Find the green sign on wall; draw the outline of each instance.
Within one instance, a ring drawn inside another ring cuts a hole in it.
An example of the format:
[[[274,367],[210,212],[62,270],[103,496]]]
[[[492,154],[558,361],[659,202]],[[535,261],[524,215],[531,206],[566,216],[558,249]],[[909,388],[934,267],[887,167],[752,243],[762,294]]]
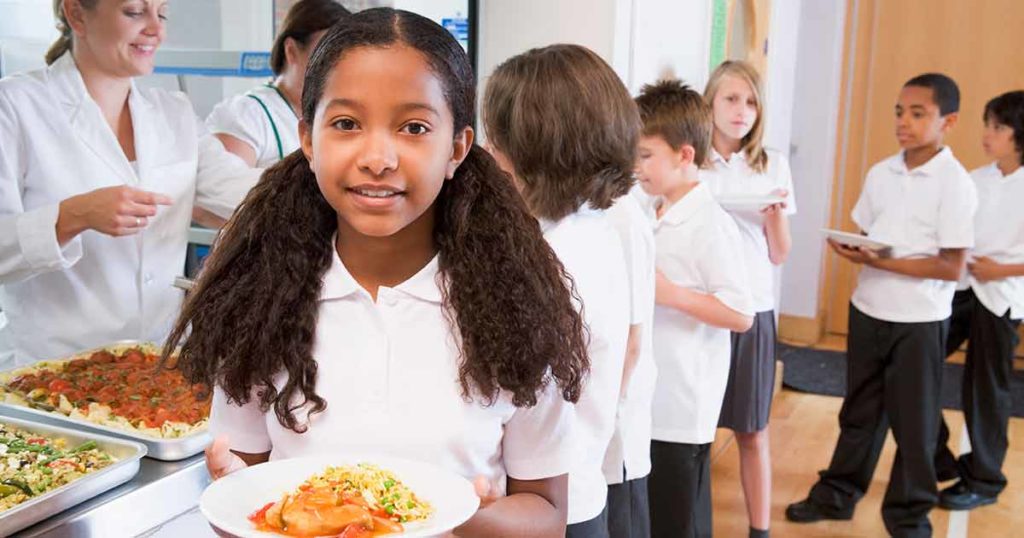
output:
[[[713,8],[711,26],[711,33],[709,63],[709,70],[714,70],[721,62],[725,60],[726,54],[727,21],[728,17],[728,0],[713,0]]]

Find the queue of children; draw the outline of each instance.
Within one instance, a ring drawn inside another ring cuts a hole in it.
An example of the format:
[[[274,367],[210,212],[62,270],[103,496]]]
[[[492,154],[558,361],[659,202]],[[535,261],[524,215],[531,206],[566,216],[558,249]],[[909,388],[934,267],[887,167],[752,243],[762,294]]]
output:
[[[791,244],[788,218],[797,210],[787,157],[763,146],[765,115],[760,75],[745,62],[725,62],[712,73],[703,94],[674,79],[650,84],[634,99],[609,65],[584,46],[557,45],[531,50],[501,63],[487,82],[481,109],[486,152],[473,129],[476,89],[470,62],[460,45],[441,26],[410,12],[381,8],[357,12],[325,31],[309,58],[299,112],[299,149],[272,166],[229,222],[168,341],[188,378],[216,386],[210,428],[219,436],[206,455],[213,478],[266,461],[328,450],[371,452],[430,461],[473,480],[482,505],[454,534],[460,536],[681,537],[712,535],[710,447],[718,427],[735,431],[751,538],[769,536],[771,480],[768,427],[775,370],[774,267],[785,263]],[[958,119],[959,92],[945,75],[927,74],[909,80],[898,95],[896,124],[901,152],[871,168],[852,217],[864,234],[894,246],[890,257],[832,242],[835,253],[864,266],[851,303],[848,388],[835,455],[807,499],[787,508],[789,520],[848,519],[870,482],[888,426],[900,447],[882,511],[886,527],[894,536],[929,536],[928,513],[934,505],[962,509],[993,502],[1007,481],[999,469],[1006,454],[1010,363],[1024,303],[1024,218],[1011,205],[1023,195],[1024,92],[1001,95],[985,108],[985,149],[995,162],[969,176],[942,140]],[[956,461],[947,453],[939,403],[942,361],[966,339],[969,343],[965,411],[974,451]],[[752,209],[724,210],[719,201],[738,196],[774,197],[777,201]],[[959,476],[957,484],[939,493],[938,478]]]

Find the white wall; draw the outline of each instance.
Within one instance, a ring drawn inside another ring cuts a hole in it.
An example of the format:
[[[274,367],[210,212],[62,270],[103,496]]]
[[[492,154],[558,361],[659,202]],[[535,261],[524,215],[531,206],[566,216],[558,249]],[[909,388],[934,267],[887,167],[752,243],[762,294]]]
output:
[[[802,4],[816,3],[817,0],[776,0],[772,3],[769,30],[767,72],[764,76],[766,121],[765,128],[765,145],[789,155],[794,107],[796,66],[798,59]]]
[[[590,48],[612,65],[630,91],[636,94],[643,84],[652,82],[667,74],[682,78],[701,90],[707,78],[709,57],[711,0],[519,0],[480,0],[480,18],[478,70],[481,95],[489,76],[500,63],[531,48],[558,43],[574,43]]]
[[[794,106],[792,110],[791,163],[799,211],[791,220],[793,248],[782,279],[781,312],[793,316],[816,317],[819,300],[819,283],[823,273],[824,243],[818,230],[828,224],[837,137],[845,9],[846,0],[810,0],[802,2],[799,39],[796,54]]]
[[[270,51],[274,41],[273,0],[220,0],[221,39],[220,48],[227,50],[258,51]],[[222,82],[223,97],[242,93],[263,82],[261,79],[233,78],[224,78]],[[209,111],[204,111],[203,116],[207,115]]]
[[[614,37],[616,0],[520,0],[516,1],[500,0],[480,0],[478,66],[481,83],[501,63],[507,59],[531,48],[558,43],[576,43],[590,48],[607,60],[611,60]]]
[[[642,85],[654,82],[667,75],[682,79],[702,93],[709,72],[710,38],[712,6],[711,0],[627,0],[632,7],[633,21],[631,32],[631,47],[630,64],[626,71],[616,66],[632,93],[638,93]]]
[[[46,0],[0,0],[0,63],[0,74],[4,75],[41,68],[45,66],[43,56],[58,35],[52,10],[52,3]]]

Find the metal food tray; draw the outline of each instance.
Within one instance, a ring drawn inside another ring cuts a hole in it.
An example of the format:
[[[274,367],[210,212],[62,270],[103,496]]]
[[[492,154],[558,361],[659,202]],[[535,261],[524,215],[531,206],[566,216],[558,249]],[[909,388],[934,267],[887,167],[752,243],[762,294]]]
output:
[[[149,457],[164,461],[176,461],[185,459],[203,451],[212,439],[207,429],[202,430],[183,437],[164,439],[92,422],[86,420],[69,417],[59,412],[50,412],[0,400],[0,418],[6,416],[68,428],[83,430],[104,435],[119,437],[142,443],[147,447]],[[87,357],[96,351],[107,350],[119,353],[127,349],[138,347],[148,351],[159,352],[157,347],[152,343],[132,340],[123,340],[111,344],[80,352],[63,359],[43,361],[51,364]],[[31,365],[0,372],[0,379],[6,379],[13,371],[23,369]]]
[[[5,511],[0,512],[0,536],[6,536],[41,521],[128,481],[138,473],[141,458],[146,455],[146,447],[140,443],[98,435],[6,417],[0,417],[0,422],[34,434],[51,438],[63,438],[73,445],[95,440],[98,448],[117,459],[113,465],[86,475],[56,489],[35,497]]]

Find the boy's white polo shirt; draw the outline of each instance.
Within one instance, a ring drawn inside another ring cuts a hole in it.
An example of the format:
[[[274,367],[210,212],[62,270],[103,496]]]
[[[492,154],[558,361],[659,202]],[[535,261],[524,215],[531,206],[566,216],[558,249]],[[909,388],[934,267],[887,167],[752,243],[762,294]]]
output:
[[[576,406],[576,421],[573,432],[577,441],[569,477],[569,500],[568,523],[572,524],[587,521],[599,515],[606,504],[607,489],[602,467],[605,453],[614,431],[616,410],[630,320],[630,310],[628,280],[623,253],[614,228],[605,212],[585,207],[556,222],[540,219],[545,238],[573,280],[582,305],[583,320],[589,331],[588,352],[591,364],[585,387]]]
[[[785,216],[796,214],[796,205],[791,170],[787,158],[778,151],[766,149],[767,165],[763,173],[755,171],[749,164],[743,152],[736,152],[727,160],[712,148],[710,166],[700,171],[701,182],[707,185],[715,198],[727,198],[733,196],[766,196],[779,189],[787,190]],[[729,211],[737,223],[741,237],[745,262],[750,276],[750,289],[754,310],[761,312],[775,309],[774,278],[774,268],[769,258],[769,250],[764,228],[764,215],[757,210]]]
[[[974,216],[977,205],[977,195],[973,180],[947,147],[926,163],[912,170],[907,169],[902,152],[873,166],[867,174],[860,197],[852,212],[852,219],[870,238],[892,245],[892,256],[896,258],[916,258],[936,256],[941,249],[971,248],[974,243]],[[950,316],[952,299],[957,283],[952,281],[916,278],[874,268],[862,266],[851,302],[859,310],[875,319],[904,323],[940,321]]]
[[[659,441],[693,444],[713,442],[729,374],[731,345],[729,330],[710,326],[674,308],[656,305],[654,322],[654,350],[658,376],[654,394],[652,438]],[[657,267],[675,285],[712,295],[733,310],[751,316],[755,314],[751,298],[740,233],[734,219],[719,206],[705,185],[700,184],[668,209],[657,222],[655,231]]]
[[[410,279],[394,288],[379,287],[377,302],[355,281],[336,254],[323,279],[313,355],[318,364],[317,393],[328,401],[326,411],[311,416],[308,430],[300,435],[281,426],[272,410],[264,414],[253,400],[242,406],[227,402],[222,390],[215,389],[209,429],[214,435],[227,434],[232,449],[249,453],[271,452],[271,460],[323,453],[374,455],[403,458],[440,465],[469,479],[484,475],[504,491],[506,476],[527,481],[566,474],[576,456],[570,436],[573,425],[572,405],[564,401],[552,382],[533,408],[516,408],[504,390],[493,405],[487,406],[478,399],[468,402],[462,396],[458,379],[459,352],[453,330],[442,312],[437,257]],[[282,387],[287,373],[276,376],[274,386]],[[297,415],[306,418],[306,405]]]
[[[975,244],[970,253],[970,257],[981,256],[988,257],[1001,264],[1024,264],[1024,166],[1005,177],[994,163],[971,172],[978,194],[978,208],[975,218]],[[1011,319],[1024,319],[1024,276],[981,282],[967,272],[962,282],[972,288],[979,301],[994,315],[1003,316],[1009,309]]]
[[[623,247],[630,288],[630,325],[641,325],[639,355],[624,397],[619,400],[614,434],[605,455],[604,468],[605,479],[609,485],[621,483],[625,480],[634,480],[648,475],[650,471],[650,451],[652,400],[656,374],[653,355],[653,313],[655,301],[655,244],[652,224],[635,196],[623,195],[607,211]]]

